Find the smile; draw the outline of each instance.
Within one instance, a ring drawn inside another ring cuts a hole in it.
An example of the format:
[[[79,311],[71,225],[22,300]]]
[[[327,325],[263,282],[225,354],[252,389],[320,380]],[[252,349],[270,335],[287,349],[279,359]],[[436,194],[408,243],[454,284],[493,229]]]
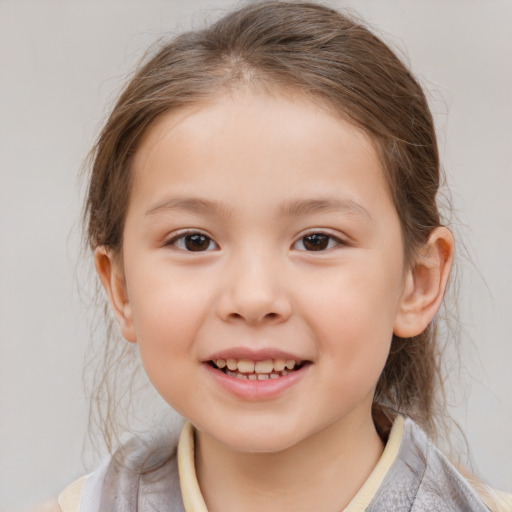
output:
[[[210,365],[231,377],[248,380],[260,380],[277,379],[298,370],[302,367],[303,363],[292,359],[288,360],[278,358],[256,361],[248,359],[242,359],[228,358],[226,359],[217,359],[210,361]]]

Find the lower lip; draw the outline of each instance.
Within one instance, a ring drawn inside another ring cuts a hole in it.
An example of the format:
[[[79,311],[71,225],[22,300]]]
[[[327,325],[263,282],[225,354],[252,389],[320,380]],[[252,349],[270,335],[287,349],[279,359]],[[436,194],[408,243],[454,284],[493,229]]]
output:
[[[205,369],[220,386],[232,394],[245,400],[254,401],[265,400],[275,398],[300,381],[304,376],[311,365],[308,363],[304,364],[301,368],[276,379],[256,380],[249,380],[232,377],[213,367],[208,363],[202,363]]]

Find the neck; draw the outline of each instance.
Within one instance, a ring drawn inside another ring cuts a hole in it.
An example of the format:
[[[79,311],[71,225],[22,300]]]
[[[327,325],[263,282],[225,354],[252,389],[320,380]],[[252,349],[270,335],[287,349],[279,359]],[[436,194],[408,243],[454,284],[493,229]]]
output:
[[[264,510],[268,512],[287,510],[302,511],[320,510],[325,511],[339,511],[347,505],[368,477],[382,455],[383,445],[376,431],[370,415],[367,420],[349,420],[345,418],[300,442],[292,447],[276,453],[250,453],[234,451],[203,433],[198,432],[196,438],[196,464],[198,480],[209,512],[228,512],[239,510],[250,512]]]

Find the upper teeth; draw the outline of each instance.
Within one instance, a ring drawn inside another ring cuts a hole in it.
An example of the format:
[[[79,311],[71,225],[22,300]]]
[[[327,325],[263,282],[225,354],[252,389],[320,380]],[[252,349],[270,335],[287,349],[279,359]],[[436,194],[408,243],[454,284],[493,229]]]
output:
[[[239,359],[230,358],[226,359],[218,359],[214,361],[218,368],[227,368],[232,371],[237,371],[241,373],[246,373],[269,374],[273,372],[280,372],[286,369],[291,370],[297,365],[296,360],[275,359],[271,359],[260,361],[254,361],[247,359]]]

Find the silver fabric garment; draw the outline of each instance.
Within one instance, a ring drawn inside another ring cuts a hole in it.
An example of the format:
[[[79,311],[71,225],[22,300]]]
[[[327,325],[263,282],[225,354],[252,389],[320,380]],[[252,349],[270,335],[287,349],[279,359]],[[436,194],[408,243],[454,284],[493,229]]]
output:
[[[183,504],[180,486],[177,459],[177,440],[157,443],[151,442],[147,443],[135,438],[128,443],[122,446],[114,455],[106,474],[102,490],[100,512],[185,512]]]
[[[381,512],[385,511],[402,512],[485,512],[489,510],[481,500],[479,496],[442,453],[436,448],[421,429],[410,418],[405,418],[404,427],[399,453],[366,512]]]
[[[488,512],[489,509],[485,506],[476,493],[447,459],[430,441],[422,430],[411,420],[406,417],[398,455],[366,512]],[[176,443],[145,443],[134,438],[117,452],[107,471],[102,491],[100,510],[112,512],[185,512],[181,495],[176,450]]]

